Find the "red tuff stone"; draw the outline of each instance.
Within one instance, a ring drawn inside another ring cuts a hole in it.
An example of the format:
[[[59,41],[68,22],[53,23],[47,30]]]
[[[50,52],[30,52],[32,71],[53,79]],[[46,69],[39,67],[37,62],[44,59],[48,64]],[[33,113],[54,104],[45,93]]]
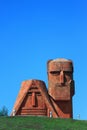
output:
[[[51,98],[51,102],[52,101],[55,108],[59,117],[66,118],[72,118],[73,114],[72,116],[72,97],[74,94],[74,87],[73,72],[73,64],[71,60],[63,59],[54,59],[56,60],[52,60],[48,61],[47,67],[48,73],[48,92]]]
[[[45,116],[52,117],[57,118],[55,117],[66,118],[71,118],[73,117],[72,106],[72,97],[74,94],[74,88],[73,71],[73,64],[71,60],[63,59],[57,59],[53,60],[49,60],[47,64],[48,78],[48,92],[46,86],[44,82],[40,80],[27,80],[23,82],[16,101],[14,105],[13,110],[11,114],[11,116],[20,115],[28,115]]]
[[[52,111],[53,117],[58,117],[58,116],[54,108],[50,99],[50,97],[48,93],[44,82],[40,80],[29,80],[22,82],[22,85],[20,90],[16,101],[14,106],[13,110],[15,110],[15,115],[30,115],[45,116],[49,116],[47,117],[51,116],[49,114],[50,111]],[[13,115],[13,112],[10,114]]]

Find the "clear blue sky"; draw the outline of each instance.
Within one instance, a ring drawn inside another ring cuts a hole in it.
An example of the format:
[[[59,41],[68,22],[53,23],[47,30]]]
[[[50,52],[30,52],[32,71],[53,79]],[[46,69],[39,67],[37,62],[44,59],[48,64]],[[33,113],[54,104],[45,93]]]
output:
[[[19,0],[10,0],[6,1],[4,0],[0,0],[0,109],[4,104],[8,109],[10,114],[18,93],[20,89],[21,83],[22,81],[30,79],[39,79],[44,80],[47,86],[47,71],[46,64],[49,59],[64,58],[73,60],[74,64],[74,69],[75,91],[75,95],[73,98],[73,114],[75,119],[77,119],[77,115],[80,114],[80,119],[87,120],[87,82],[86,84],[87,78],[87,1],[81,0]]]

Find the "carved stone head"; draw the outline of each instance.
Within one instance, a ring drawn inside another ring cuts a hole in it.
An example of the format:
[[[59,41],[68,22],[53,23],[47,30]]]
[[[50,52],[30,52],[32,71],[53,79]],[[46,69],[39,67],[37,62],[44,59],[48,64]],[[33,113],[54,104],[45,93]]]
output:
[[[71,60],[63,59],[56,59],[54,60],[49,60],[47,65],[48,75],[48,90],[50,95],[56,100],[60,100],[65,99],[63,100],[70,98],[72,94],[73,95],[74,94],[73,90],[70,89],[73,88],[74,84],[73,77],[73,64]],[[68,91],[72,91],[73,92],[68,92]]]

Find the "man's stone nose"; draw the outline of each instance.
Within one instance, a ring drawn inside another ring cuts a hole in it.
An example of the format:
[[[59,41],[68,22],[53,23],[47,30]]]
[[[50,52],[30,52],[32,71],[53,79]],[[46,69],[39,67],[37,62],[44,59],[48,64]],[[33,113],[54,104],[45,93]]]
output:
[[[60,83],[63,84],[64,82],[64,72],[62,70],[60,73]]]

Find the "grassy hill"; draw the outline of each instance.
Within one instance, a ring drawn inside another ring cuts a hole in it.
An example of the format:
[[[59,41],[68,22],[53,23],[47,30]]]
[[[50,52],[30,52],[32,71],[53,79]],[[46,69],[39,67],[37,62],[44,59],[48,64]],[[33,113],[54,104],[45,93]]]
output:
[[[0,117],[0,130],[87,130],[87,121],[76,120],[68,119],[62,119],[56,118],[56,119],[44,117]]]

